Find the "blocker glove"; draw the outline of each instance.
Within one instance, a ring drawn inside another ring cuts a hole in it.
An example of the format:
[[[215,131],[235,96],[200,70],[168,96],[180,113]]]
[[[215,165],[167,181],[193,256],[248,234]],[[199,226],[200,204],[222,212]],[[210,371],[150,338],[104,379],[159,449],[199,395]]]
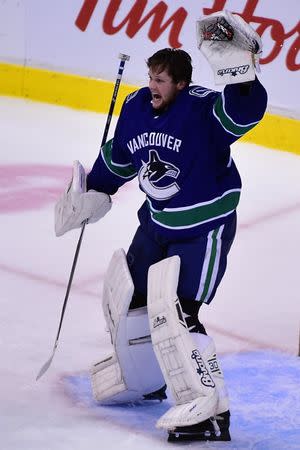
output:
[[[208,61],[213,70],[216,85],[217,84],[231,84],[251,81],[255,79],[255,71],[259,71],[259,58],[262,53],[262,42],[260,37],[256,31],[246,22],[239,16],[228,11],[222,11],[200,18],[196,23],[197,45]]]
[[[73,168],[73,175],[72,180],[67,189],[55,205],[55,233],[58,237],[73,229],[81,227],[85,221],[88,223],[94,223],[104,216],[110,209],[112,205],[110,195],[92,190],[86,192],[86,176],[84,168],[79,161],[74,161]]]

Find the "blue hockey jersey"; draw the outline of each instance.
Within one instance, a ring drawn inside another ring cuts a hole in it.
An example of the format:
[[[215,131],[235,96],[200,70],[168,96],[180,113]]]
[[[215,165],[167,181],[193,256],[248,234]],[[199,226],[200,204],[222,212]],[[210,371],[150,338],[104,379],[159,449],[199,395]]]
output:
[[[267,102],[267,93],[257,78],[251,85],[251,89],[245,94],[240,84],[227,85],[222,93],[199,86],[189,86],[180,91],[174,102],[170,104],[167,110],[159,114],[152,108],[150,89],[145,87],[129,95],[123,105],[113,138],[104,145],[87,178],[87,188],[111,194],[115,193],[121,185],[137,176],[140,188],[146,194],[146,200],[138,212],[138,216],[142,227],[149,232],[172,240],[190,238],[216,228],[231,218],[239,202],[241,187],[241,179],[230,152],[230,145],[257,124],[264,115]]]

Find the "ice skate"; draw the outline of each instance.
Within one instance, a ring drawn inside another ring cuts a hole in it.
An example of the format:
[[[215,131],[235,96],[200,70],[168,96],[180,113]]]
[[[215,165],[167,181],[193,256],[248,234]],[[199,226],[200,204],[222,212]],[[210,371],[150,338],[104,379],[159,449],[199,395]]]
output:
[[[204,421],[198,424],[187,426],[181,427],[177,427],[173,430],[168,432],[168,442],[193,441],[231,441],[231,438],[229,430],[230,422],[230,413],[231,412],[227,411],[223,413],[211,418]]]

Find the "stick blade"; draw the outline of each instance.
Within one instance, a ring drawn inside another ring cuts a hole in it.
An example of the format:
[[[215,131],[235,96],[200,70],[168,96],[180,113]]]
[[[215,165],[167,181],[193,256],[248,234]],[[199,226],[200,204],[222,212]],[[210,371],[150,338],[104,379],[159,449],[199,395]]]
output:
[[[47,371],[51,364],[54,356],[54,350],[51,356],[41,368],[36,378],[36,381],[38,381],[44,374]]]

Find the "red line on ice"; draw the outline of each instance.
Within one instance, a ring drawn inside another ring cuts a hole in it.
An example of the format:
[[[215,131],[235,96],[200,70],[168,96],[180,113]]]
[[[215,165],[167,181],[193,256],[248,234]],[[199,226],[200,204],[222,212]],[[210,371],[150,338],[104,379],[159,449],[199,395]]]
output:
[[[0,195],[0,212],[11,213],[18,211],[23,211],[41,208],[47,204],[55,201],[66,186],[66,182],[70,179],[72,168],[65,166],[52,166],[39,164],[33,165],[19,165],[14,165],[0,166],[0,187],[2,191]],[[279,209],[239,225],[239,230],[246,230],[261,224],[295,212],[299,211],[300,207],[300,203],[295,204]],[[0,263],[0,270],[23,277],[29,280],[36,281],[61,288],[66,288],[67,280],[63,282],[17,268]],[[211,329],[225,336],[233,338],[260,348],[265,348],[269,345],[227,331],[211,325]],[[73,284],[72,289],[95,298],[99,295],[83,288],[88,280],[84,280]],[[91,282],[96,279],[100,281],[104,275],[100,273],[88,279]],[[43,185],[45,178],[47,186]],[[123,194],[128,190],[123,188]],[[131,189],[131,186],[124,186],[128,188]]]
[[[15,267],[11,267],[0,262],[0,270],[4,272],[23,277],[28,280],[40,282],[48,285],[66,289],[67,285],[67,278],[64,282],[40,275]],[[98,294],[88,290],[80,287],[75,281],[72,285],[72,289],[90,296],[98,298]],[[101,274],[98,278],[101,279]]]

